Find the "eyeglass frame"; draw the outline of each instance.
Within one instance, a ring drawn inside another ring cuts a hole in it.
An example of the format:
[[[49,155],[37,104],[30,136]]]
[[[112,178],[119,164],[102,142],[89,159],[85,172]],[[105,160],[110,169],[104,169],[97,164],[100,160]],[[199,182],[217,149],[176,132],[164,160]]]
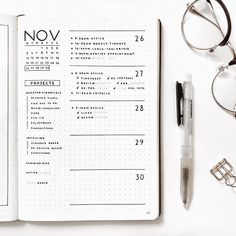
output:
[[[223,2],[222,0],[213,0],[215,1],[221,6],[225,14],[227,22],[228,28],[225,36],[217,19],[211,0],[206,0],[206,2],[210,5],[216,21],[216,23],[213,22],[199,12],[194,6],[197,2],[201,1],[203,0],[196,0],[189,4],[188,3],[187,8],[182,18],[181,26],[181,30],[183,38],[185,42],[191,49],[196,50],[214,52],[217,47],[221,47],[228,46],[233,55],[233,59],[228,63],[228,65],[220,67],[218,72],[215,76],[212,82],[211,87],[211,91],[213,98],[217,105],[227,112],[233,114],[235,118],[236,116],[236,103],[234,110],[225,107],[217,100],[215,95],[214,92],[214,85],[218,75],[230,66],[236,65],[236,52],[229,40],[231,33],[232,27],[231,18],[227,8]],[[217,45],[207,48],[200,48],[193,45],[187,40],[184,30],[185,19],[186,15],[189,12],[193,14],[196,14],[206,20],[210,23],[214,24],[219,30],[223,36],[223,40]]]

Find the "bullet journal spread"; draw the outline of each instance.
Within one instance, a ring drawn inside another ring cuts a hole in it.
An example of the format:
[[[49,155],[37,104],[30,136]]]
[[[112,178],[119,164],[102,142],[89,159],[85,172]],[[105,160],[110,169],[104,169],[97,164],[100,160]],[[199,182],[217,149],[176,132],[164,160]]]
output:
[[[22,220],[29,221],[116,220],[152,220],[157,218],[160,212],[160,166],[159,162],[160,142],[159,132],[160,102],[160,21],[156,19],[103,19],[99,18],[77,19],[0,16],[0,83],[1,87],[0,114],[1,127],[0,132],[1,149],[0,164],[0,221]]]

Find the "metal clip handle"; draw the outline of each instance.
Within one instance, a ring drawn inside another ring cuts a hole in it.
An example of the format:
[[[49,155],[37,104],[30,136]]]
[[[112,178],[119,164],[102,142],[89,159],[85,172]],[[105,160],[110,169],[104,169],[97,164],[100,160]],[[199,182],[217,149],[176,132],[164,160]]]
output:
[[[216,165],[210,170],[211,174],[219,181],[221,182],[224,181],[226,185],[232,187],[236,187],[236,176],[234,175],[233,174],[233,168],[231,164],[224,158]]]

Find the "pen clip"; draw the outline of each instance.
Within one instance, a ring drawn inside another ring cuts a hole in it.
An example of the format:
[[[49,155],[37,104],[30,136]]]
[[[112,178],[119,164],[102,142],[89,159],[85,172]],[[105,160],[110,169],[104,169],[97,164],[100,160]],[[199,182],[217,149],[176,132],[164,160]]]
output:
[[[176,104],[177,120],[177,124],[179,127],[182,123],[182,119],[183,115],[181,103],[182,103],[183,95],[183,91],[182,84],[177,81],[176,82]]]

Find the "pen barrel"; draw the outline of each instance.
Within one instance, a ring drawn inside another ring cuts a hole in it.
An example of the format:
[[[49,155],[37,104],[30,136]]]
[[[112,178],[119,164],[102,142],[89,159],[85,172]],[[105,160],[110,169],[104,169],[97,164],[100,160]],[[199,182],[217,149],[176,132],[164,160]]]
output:
[[[192,131],[193,119],[193,102],[192,100],[193,96],[193,92],[192,83],[189,81],[185,81],[183,87],[183,98],[184,96],[183,103],[183,118],[182,125],[183,123],[182,138],[183,139],[182,144],[187,147],[192,145],[192,135],[193,129]]]
[[[189,141],[185,143],[187,143],[187,145],[182,145],[181,148],[181,159],[192,159],[192,146],[189,145],[193,144],[190,142],[192,142],[190,138],[189,137]]]
[[[182,141],[181,154],[182,156],[181,161],[181,165],[180,186],[180,190],[183,204],[187,208],[189,207],[192,196],[193,184],[193,171],[192,148],[192,135],[193,131],[192,128],[193,122],[192,124],[193,118],[193,101],[192,103],[193,95],[193,89],[191,80],[189,80],[184,82],[183,87],[183,115],[182,126],[183,124],[182,131]]]
[[[192,127],[193,123],[192,122],[192,100],[188,99],[185,99],[184,102],[183,122],[182,133],[182,145],[186,146],[187,147],[192,145],[192,136],[193,132]]]
[[[193,162],[192,158],[181,158],[181,170],[180,189],[182,200],[184,205],[187,206],[189,205],[192,195],[193,181]]]

